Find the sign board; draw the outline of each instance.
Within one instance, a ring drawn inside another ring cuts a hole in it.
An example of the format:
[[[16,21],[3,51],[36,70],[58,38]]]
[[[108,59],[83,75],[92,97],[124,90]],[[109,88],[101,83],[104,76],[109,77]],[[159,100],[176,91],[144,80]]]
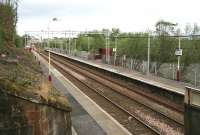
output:
[[[182,56],[182,49],[177,48],[175,52],[175,55],[178,56]]]
[[[113,52],[116,52],[117,50],[117,48],[113,48]]]

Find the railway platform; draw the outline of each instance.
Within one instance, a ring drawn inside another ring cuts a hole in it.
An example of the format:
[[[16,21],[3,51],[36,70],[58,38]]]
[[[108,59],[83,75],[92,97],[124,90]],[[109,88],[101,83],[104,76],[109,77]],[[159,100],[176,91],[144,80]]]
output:
[[[116,73],[116,74],[127,77],[140,82],[153,86],[160,88],[163,88],[161,89],[166,90],[176,94],[184,96],[185,90],[185,86],[189,86],[191,85],[182,82],[178,82],[174,80],[171,80],[164,78],[149,74],[150,75],[144,75],[138,72],[136,72],[132,70],[120,67],[110,65],[101,63],[97,61],[93,60],[83,60],[79,58],[72,56],[68,56],[70,55],[63,54],[53,51],[50,52],[52,53],[66,57],[70,59],[72,59],[80,62],[83,63],[87,64],[94,67],[109,71],[110,72]]]
[[[53,85],[65,95],[66,95],[72,107],[72,111],[71,115],[72,119],[72,126],[73,124],[72,130],[72,134],[75,135],[131,135],[131,133],[120,124],[107,113],[102,109],[94,102],[87,96],[82,92],[71,82],[66,78],[57,70],[52,66],[51,67],[52,81]],[[48,65],[47,61],[46,61],[35,52],[33,52],[34,54],[40,62],[43,69],[44,73],[48,75]]]

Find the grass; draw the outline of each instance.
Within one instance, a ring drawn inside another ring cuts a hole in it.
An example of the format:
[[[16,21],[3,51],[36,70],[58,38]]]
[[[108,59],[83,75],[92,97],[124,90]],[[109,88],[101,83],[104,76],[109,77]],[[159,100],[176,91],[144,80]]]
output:
[[[14,49],[16,50],[11,50],[12,53],[6,54],[6,57],[4,57],[0,56],[0,89],[8,92],[17,94],[18,95],[28,95],[28,96],[24,98],[29,98],[32,94],[31,98],[36,96],[35,95],[40,98],[36,100],[41,100],[46,103],[56,105],[56,106],[69,107],[68,101],[67,101],[66,97],[65,97],[49,83],[46,76],[44,76],[41,68],[39,64],[33,55],[33,54],[25,50],[19,49]],[[5,53],[0,53],[1,55]]]
[[[34,59],[34,58],[31,53],[29,53],[23,50],[17,49],[16,50],[14,53],[11,49],[12,54],[4,54],[7,56],[3,57],[0,57],[0,80],[1,88],[5,89],[6,90],[18,90],[18,91],[27,89],[35,89],[37,85],[41,80],[40,79],[42,75],[42,71],[38,64]],[[16,86],[17,87],[12,87],[12,86]],[[1,55],[3,54],[5,53],[1,53]]]

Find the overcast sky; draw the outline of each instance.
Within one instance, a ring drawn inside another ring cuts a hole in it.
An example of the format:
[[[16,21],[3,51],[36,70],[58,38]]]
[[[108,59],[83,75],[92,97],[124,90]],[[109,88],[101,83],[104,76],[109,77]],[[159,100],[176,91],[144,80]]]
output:
[[[93,30],[95,29],[100,30],[103,28],[120,28],[121,31],[133,32],[144,31],[148,29],[153,30],[156,22],[160,19],[162,19],[176,23],[181,27],[185,26],[186,23],[200,23],[200,9],[199,5],[200,3],[198,0],[21,0],[19,6],[19,10],[18,33],[23,35],[25,31],[35,30],[33,31],[47,30],[48,21],[55,17],[56,17],[60,20],[57,22],[50,23],[50,30]]]

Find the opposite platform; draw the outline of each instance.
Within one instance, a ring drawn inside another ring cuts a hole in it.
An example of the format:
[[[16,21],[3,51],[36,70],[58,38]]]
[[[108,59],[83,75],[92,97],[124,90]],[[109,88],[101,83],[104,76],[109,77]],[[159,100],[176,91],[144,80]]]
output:
[[[185,93],[185,88],[186,84],[187,86],[189,85],[184,83],[171,80],[160,77],[149,74],[150,75],[144,75],[138,72],[135,72],[132,70],[119,67],[106,64],[101,63],[91,60],[83,60],[79,58],[73,56],[69,56],[65,54],[63,54],[53,51],[51,51],[52,53],[66,57],[92,66],[98,68],[121,75],[122,76],[124,76],[144,83],[150,85],[160,88],[161,88],[164,90],[170,91],[174,93],[181,94],[179,95],[184,95]]]

